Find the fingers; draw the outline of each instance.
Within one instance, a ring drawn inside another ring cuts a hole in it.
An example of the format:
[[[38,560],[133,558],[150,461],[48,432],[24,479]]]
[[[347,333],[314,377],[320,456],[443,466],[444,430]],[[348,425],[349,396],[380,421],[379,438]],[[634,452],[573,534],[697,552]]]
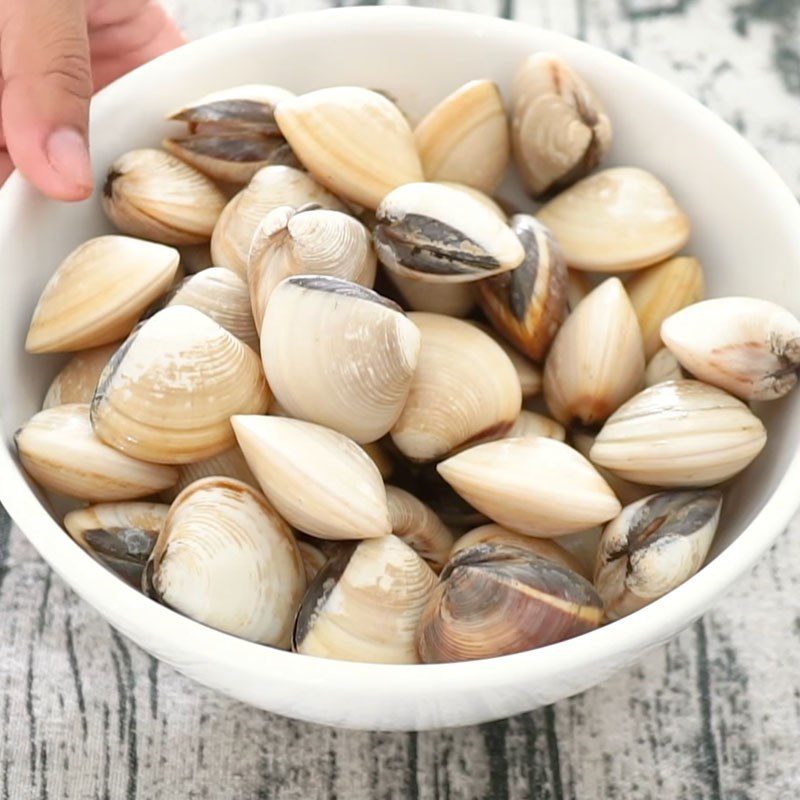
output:
[[[91,195],[93,182],[87,141],[88,111],[92,88],[88,38],[83,0],[5,0],[6,7],[2,30],[2,72],[5,84],[2,99],[2,117],[7,149],[15,164],[28,179],[47,195],[61,200],[81,200]]]

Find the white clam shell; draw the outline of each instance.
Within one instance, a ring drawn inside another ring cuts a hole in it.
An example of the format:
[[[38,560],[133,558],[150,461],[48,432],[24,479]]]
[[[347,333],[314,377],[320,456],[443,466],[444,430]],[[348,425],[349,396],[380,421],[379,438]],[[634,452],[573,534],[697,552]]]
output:
[[[422,332],[422,345],[407,402],[391,433],[392,441],[406,457],[418,461],[432,461],[468,444],[502,436],[514,423],[521,409],[521,389],[516,370],[502,348],[481,330],[467,322],[436,314],[412,313],[408,317]]]
[[[382,94],[359,87],[340,86],[317,90],[281,102],[274,112],[281,131],[302,163],[319,182],[343,199],[374,210],[386,194],[399,185],[423,179],[422,169],[408,122],[400,110]]]
[[[613,492],[592,465],[574,449],[553,439],[538,437],[500,440],[472,447],[440,463],[436,468],[442,476],[467,502],[496,522],[513,531],[533,536],[549,538],[584,530],[614,517],[621,507]]]
[[[542,388],[543,378],[541,369],[526,356],[521,353],[488,325],[470,320],[470,322],[492,338],[503,350],[509,358],[517,373],[521,388],[523,398],[526,399],[538,395]]]
[[[663,184],[653,175],[641,169],[629,167],[618,167],[601,171],[585,178],[564,191],[538,210],[537,218],[550,229],[560,245],[569,266],[587,271],[616,272],[641,268],[664,260],[682,248],[689,239],[690,222]]]
[[[647,364],[645,371],[645,386],[648,387],[667,381],[680,380],[686,377],[680,364],[677,359],[668,348],[662,346],[652,357]]]
[[[563,426],[554,420],[544,415],[523,409],[520,413],[516,421],[504,438],[535,438],[541,436],[562,442],[566,441],[566,431]]]
[[[764,447],[767,437],[763,424],[743,403],[720,389],[694,380],[681,380],[661,383],[644,390],[622,405],[607,421],[597,436],[590,455],[593,462],[628,480],[663,487],[695,487],[710,486],[728,479],[748,466]]]
[[[106,502],[144,497],[168,488],[176,482],[178,476],[174,467],[140,461],[107,445],[94,434],[90,421],[88,404],[68,404],[41,411],[25,423],[15,434],[15,441],[20,459],[27,472],[44,488],[79,499],[98,502]]]
[[[240,446],[250,467],[270,501],[284,518],[295,528],[307,534],[324,539],[358,539],[386,536],[391,530],[384,484],[378,469],[362,448],[343,435],[313,423],[273,416],[235,416],[231,420]]]
[[[474,199],[478,201],[505,223],[508,223],[508,216],[499,203],[486,193],[473,186],[468,185],[460,182],[448,180],[434,180],[435,183],[465,192]]]
[[[397,305],[370,290],[340,279],[321,276],[296,276],[285,279],[273,292],[262,324],[261,345],[263,364],[275,397],[291,416],[330,427],[361,443],[376,441],[389,431],[403,410],[414,374],[420,349],[420,332],[414,324]]]
[[[235,444],[229,419],[235,413],[264,413],[269,406],[270,395],[258,356],[238,339],[204,314],[188,306],[171,306],[158,312],[140,326],[122,346],[103,371],[92,404],[92,423],[98,436],[112,446],[137,458],[164,463],[189,463],[221,453]]]
[[[305,573],[299,550],[290,529],[260,493],[239,481],[213,477],[197,481],[181,493],[171,508],[146,570],[146,578],[160,600],[191,618],[217,629],[252,641],[284,648],[289,646],[294,616],[306,584]]]
[[[43,410],[57,406],[73,403],[91,403],[100,375],[111,357],[122,343],[114,342],[107,345],[80,351],[72,357],[51,382],[43,402]]]
[[[88,241],[67,256],[51,277],[41,295],[33,314],[25,345],[27,351],[32,353],[73,351],[110,343],[126,336],[132,329],[142,312],[172,285],[179,263],[179,252],[171,247],[122,236],[102,236]]]

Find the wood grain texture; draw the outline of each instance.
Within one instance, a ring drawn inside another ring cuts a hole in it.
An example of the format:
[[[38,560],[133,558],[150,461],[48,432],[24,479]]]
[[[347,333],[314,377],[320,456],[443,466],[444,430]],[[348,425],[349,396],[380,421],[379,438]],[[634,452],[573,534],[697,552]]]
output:
[[[800,519],[712,613],[644,661],[580,696],[510,720],[458,730],[412,734],[374,734],[333,730],[287,720],[240,705],[194,684],[149,657],[113,631],[50,572],[24,538],[1,517],[0,534],[0,800],[24,798],[298,798],[362,798],[612,800],[635,798],[762,800],[799,796],[800,716]],[[777,168],[795,193],[800,195],[800,2],[790,0],[455,0],[424,4],[511,16],[578,36],[622,54],[685,88],[742,131]],[[327,7],[324,0],[168,0],[167,5],[191,37],[281,13]]]

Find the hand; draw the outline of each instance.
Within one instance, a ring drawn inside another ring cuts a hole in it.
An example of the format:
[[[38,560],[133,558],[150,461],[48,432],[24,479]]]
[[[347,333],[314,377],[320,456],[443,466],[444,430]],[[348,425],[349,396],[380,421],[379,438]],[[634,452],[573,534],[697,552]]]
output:
[[[2,135],[0,139],[0,184],[16,166],[32,183],[48,196],[62,200],[83,200],[91,194],[93,183],[87,140],[89,103],[93,92],[137,66],[182,43],[181,34],[161,6],[151,0],[0,0],[0,51]]]

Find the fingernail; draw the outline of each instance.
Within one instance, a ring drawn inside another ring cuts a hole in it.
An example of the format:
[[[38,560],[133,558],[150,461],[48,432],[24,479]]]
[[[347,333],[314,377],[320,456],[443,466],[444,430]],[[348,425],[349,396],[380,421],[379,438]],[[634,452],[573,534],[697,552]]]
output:
[[[73,187],[87,194],[92,190],[93,180],[88,146],[85,138],[77,129],[65,127],[58,129],[51,133],[47,141],[46,147],[48,159],[52,168],[62,179]]]

